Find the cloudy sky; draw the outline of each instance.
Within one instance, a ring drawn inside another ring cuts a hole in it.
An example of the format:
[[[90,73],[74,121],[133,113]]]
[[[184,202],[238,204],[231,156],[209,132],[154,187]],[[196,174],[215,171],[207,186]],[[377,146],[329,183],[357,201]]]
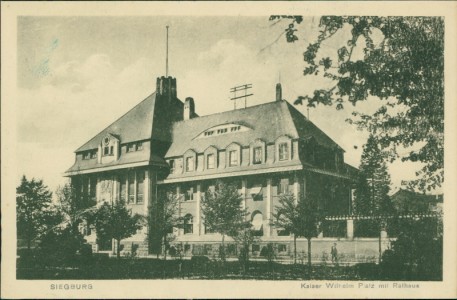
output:
[[[248,99],[248,106],[273,101],[275,97],[275,85],[280,78],[283,89],[283,97],[292,103],[298,95],[310,94],[314,89],[329,86],[328,82],[315,77],[304,77],[302,73],[305,66],[301,56],[306,46],[318,33],[318,17],[305,19],[299,28],[299,41],[293,44],[286,43],[283,33],[288,21],[274,22],[268,21],[268,17],[153,17],[18,17],[18,60],[17,139],[18,181],[22,174],[43,179],[52,189],[65,182],[62,173],[74,163],[73,151],[154,91],[156,77],[165,75],[165,27],[169,24],[169,74],[177,78],[178,98],[183,99],[191,95],[195,100],[197,112],[204,115],[233,109],[233,102],[229,101],[231,87],[247,83],[253,84],[253,96]],[[352,110],[337,111],[332,107],[320,106],[309,111],[310,119],[346,150],[345,159],[351,165],[358,166],[362,147],[367,135],[345,122]],[[411,165],[397,164],[391,167],[393,184],[397,187],[401,180],[411,178],[415,168]],[[344,30],[326,45],[325,52],[334,53],[338,43],[347,39]],[[368,100],[356,109],[364,112],[375,110],[376,100]],[[307,115],[306,106],[296,106],[302,113]]]

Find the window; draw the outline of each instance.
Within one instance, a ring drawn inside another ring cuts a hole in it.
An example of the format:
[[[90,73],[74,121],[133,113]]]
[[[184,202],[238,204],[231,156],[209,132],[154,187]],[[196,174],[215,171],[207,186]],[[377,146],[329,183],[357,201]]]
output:
[[[237,166],[238,164],[238,151],[236,150],[232,150],[230,151],[229,152],[229,166]]]
[[[87,152],[83,153],[83,160],[87,160],[90,159],[90,152]]]
[[[288,143],[282,143],[280,144],[279,145],[279,159],[280,161],[284,160],[288,160],[289,156],[288,145]]]
[[[135,144],[131,143],[127,145],[127,152],[131,152],[135,151]]]
[[[139,151],[143,149],[143,143],[141,142],[137,142],[136,146],[136,150]]]
[[[258,244],[253,244],[252,247],[252,253],[259,252],[260,250],[260,245]]]
[[[110,150],[109,146],[105,146],[104,149],[103,155],[105,156],[109,156],[110,154]]]
[[[254,164],[258,164],[262,163],[262,147],[255,147],[253,153],[253,162]]]
[[[289,192],[289,180],[288,178],[284,178],[280,180],[278,186],[278,194],[288,194]]]
[[[126,177],[124,176],[120,176],[119,180],[120,182],[120,198],[121,202],[125,203],[126,201],[127,185],[126,181]]]
[[[137,175],[137,204],[142,204],[144,200],[144,194],[143,196],[144,190],[144,179],[145,175],[144,171],[140,171]]]
[[[135,195],[134,191],[135,183],[135,173],[131,172],[128,177],[128,203],[134,203],[135,201]]]
[[[170,174],[174,174],[175,172],[175,160],[170,160],[169,162],[170,170]]]
[[[192,234],[193,232],[193,218],[191,214],[187,214],[184,218],[184,234]]]
[[[93,159],[97,157],[97,150],[93,150],[95,151],[91,151],[90,154],[90,158]]]
[[[287,252],[287,248],[286,244],[278,244],[277,247],[279,253],[286,252]]]
[[[255,212],[252,218],[252,222],[253,232],[255,236],[262,236],[263,234],[263,217],[262,213],[258,212]]]
[[[207,157],[207,169],[214,169],[215,167],[215,155],[213,154],[208,154]]]
[[[186,172],[194,171],[194,157],[187,157],[186,160]]]
[[[184,197],[185,201],[191,201],[193,200],[194,188],[195,187],[189,186],[185,186],[183,187]]]

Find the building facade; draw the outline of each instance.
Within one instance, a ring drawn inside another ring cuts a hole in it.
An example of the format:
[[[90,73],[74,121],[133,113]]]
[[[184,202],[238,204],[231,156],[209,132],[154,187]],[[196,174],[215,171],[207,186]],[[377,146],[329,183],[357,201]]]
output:
[[[75,163],[66,173],[76,190],[78,198],[91,206],[99,203],[123,200],[134,213],[148,214],[162,192],[171,191],[179,195],[178,214],[185,219],[184,226],[174,229],[175,243],[185,245],[185,251],[190,254],[207,254],[209,248],[221,241],[220,236],[206,228],[201,210],[201,200],[207,190],[219,179],[229,181],[236,184],[243,199],[243,204],[249,213],[248,218],[264,243],[272,242],[278,244],[278,251],[289,252],[292,238],[289,234],[278,230],[269,224],[282,193],[293,193],[297,199],[300,195],[322,199],[320,205],[328,215],[350,215],[352,206],[351,190],[357,170],[344,162],[344,150],[290,104],[282,99],[280,83],[276,87],[276,96],[272,95],[273,101],[263,104],[205,116],[198,116],[194,100],[189,97],[183,102],[177,98],[176,78],[160,77],[157,81],[156,91],[75,151]],[[151,254],[153,246],[147,241],[147,227],[123,242],[123,251],[133,251],[133,246],[140,255]],[[354,240],[350,221],[343,225],[344,233],[337,234],[322,232],[318,238],[328,250],[336,238],[346,242]],[[112,250],[110,242],[97,241],[95,232],[86,227],[87,241],[93,243],[96,250]],[[253,253],[260,249],[260,245],[253,245]]]

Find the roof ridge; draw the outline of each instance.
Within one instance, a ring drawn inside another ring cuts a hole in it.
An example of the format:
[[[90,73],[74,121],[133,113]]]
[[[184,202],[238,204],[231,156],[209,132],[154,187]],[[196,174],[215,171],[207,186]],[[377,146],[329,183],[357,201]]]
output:
[[[153,92],[131,108],[131,109],[126,112],[119,117],[101,130],[97,133],[93,135],[90,139],[75,150],[74,153],[76,153],[87,144],[93,139],[104,131],[111,126],[117,122],[132,111],[141,104],[147,100],[152,96],[154,95],[154,98],[156,93],[157,92]]]
[[[272,105],[282,102],[287,102],[286,100],[282,100],[280,101],[274,101],[262,103],[251,106],[244,108],[236,109],[232,110],[228,110],[211,114],[205,115],[190,119],[186,120],[180,120],[173,123],[175,124],[182,123],[191,121],[204,118],[210,117],[227,113],[232,113],[238,111],[243,111],[247,110],[261,106]]]

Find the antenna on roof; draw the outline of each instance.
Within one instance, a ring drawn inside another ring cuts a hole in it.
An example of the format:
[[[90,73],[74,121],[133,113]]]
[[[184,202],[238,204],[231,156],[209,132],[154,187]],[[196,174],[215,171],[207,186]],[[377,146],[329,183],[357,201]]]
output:
[[[166,77],[168,77],[168,31],[169,27],[167,24],[166,29]]]
[[[247,97],[254,95],[252,93],[247,95],[247,90],[251,88],[252,88],[252,84],[244,84],[246,85],[237,86],[230,89],[230,93],[231,91],[233,93],[233,97],[229,99],[232,100],[234,100],[234,109],[236,109],[236,101],[237,99],[244,98],[245,109],[246,107],[246,101]],[[238,96],[236,96],[236,93],[240,91],[244,91],[244,95]]]

